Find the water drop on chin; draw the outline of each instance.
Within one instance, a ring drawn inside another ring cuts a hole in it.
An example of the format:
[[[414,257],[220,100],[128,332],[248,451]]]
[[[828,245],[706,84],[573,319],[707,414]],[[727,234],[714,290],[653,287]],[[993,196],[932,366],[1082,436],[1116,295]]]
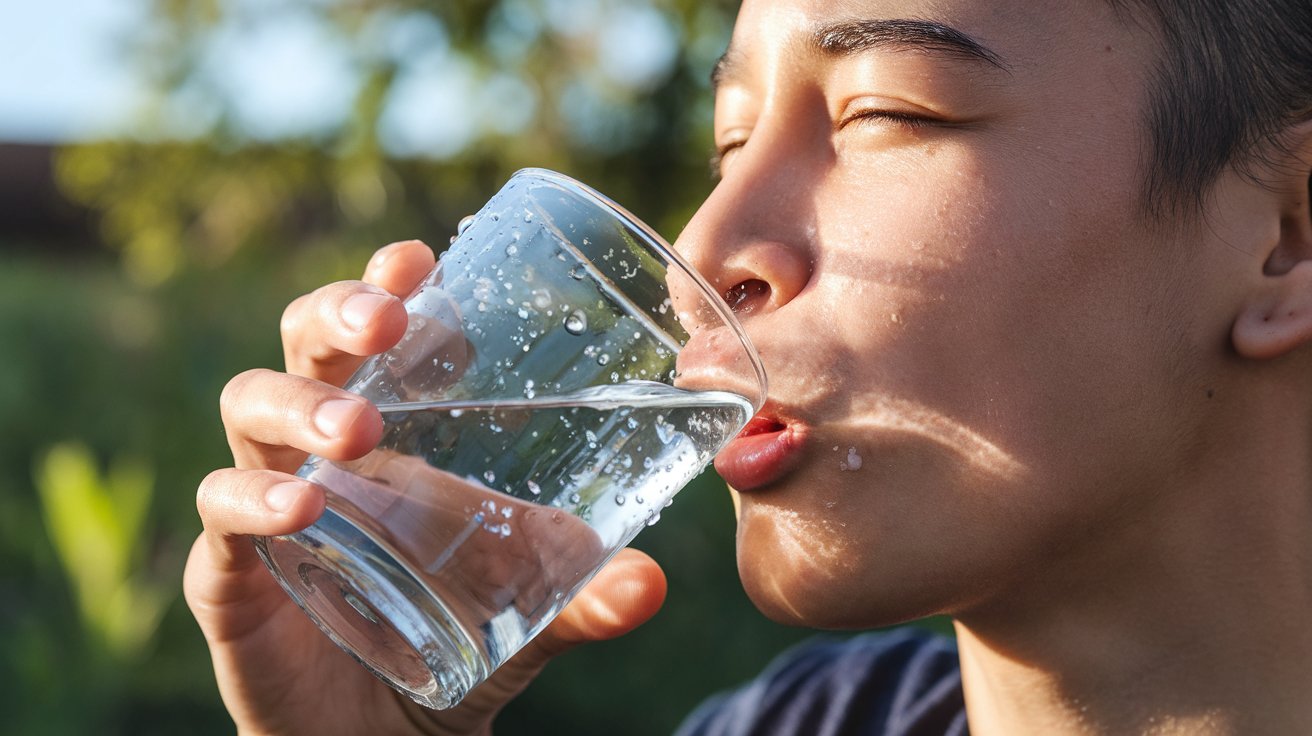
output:
[[[471,227],[475,220],[475,215],[468,215],[460,220],[457,227],[457,236],[462,235]]]
[[[855,447],[850,447],[845,461],[839,466],[844,470],[856,471],[862,467],[863,461],[862,457],[858,454]]]
[[[581,335],[587,328],[587,319],[585,314],[580,310],[575,310],[567,315],[563,323],[567,332],[574,335]]]

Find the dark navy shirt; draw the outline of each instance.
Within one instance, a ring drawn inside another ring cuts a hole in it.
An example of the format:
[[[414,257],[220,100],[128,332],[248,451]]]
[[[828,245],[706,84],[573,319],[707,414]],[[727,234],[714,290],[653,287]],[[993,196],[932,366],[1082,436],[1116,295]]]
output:
[[[823,640],[807,642],[782,654],[756,679],[734,691],[713,697],[696,710],[677,731],[678,736],[964,736],[968,733],[956,646],[954,640],[911,629],[903,629],[885,633],[869,634],[843,641]]]

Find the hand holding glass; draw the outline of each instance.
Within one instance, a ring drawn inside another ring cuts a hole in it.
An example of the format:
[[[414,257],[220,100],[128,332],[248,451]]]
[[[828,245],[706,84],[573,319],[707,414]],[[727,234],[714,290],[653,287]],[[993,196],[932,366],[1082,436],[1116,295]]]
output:
[[[397,347],[366,362],[345,387],[377,403],[387,427],[378,448],[357,462],[341,463],[310,457],[298,474],[328,489],[328,507],[319,522],[297,535],[256,539],[257,549],[283,587],[335,642],[394,688],[429,708],[449,708],[545,627],[604,563],[657,517],[675,493],[700,472],[764,402],[766,385],[759,359],[722,298],[645,225],[593,190],[557,173],[522,170],[473,218],[469,218],[432,273],[406,301],[409,328]]]

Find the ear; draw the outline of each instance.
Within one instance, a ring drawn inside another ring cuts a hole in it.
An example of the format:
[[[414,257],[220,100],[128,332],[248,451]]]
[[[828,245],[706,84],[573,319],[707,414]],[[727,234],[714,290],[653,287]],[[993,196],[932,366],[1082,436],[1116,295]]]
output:
[[[1276,242],[1267,244],[1260,292],[1254,293],[1237,318],[1232,330],[1232,344],[1241,356],[1255,360],[1267,360],[1279,357],[1312,342],[1312,120],[1292,127],[1287,138],[1284,152],[1268,165],[1269,178],[1263,177],[1268,193],[1278,199],[1279,224]]]

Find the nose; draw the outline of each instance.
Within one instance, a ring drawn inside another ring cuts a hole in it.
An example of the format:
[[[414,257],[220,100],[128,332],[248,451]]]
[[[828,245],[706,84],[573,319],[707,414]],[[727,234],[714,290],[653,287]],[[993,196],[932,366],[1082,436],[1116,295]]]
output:
[[[675,249],[706,278],[745,323],[781,309],[800,294],[812,277],[816,231],[813,201],[808,195],[810,178],[804,165],[772,153],[786,153],[787,144],[774,145],[763,130],[737,156],[731,168],[676,241]]]

